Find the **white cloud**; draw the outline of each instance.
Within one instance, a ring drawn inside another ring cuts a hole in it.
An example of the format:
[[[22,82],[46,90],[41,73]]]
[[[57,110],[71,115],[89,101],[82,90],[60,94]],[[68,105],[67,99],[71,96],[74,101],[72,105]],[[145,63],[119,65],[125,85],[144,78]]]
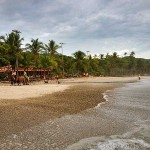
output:
[[[134,1],[128,0],[81,0],[68,0],[54,0],[56,1],[48,0],[43,1],[39,0],[28,0],[24,1],[16,0],[0,0],[0,16],[1,20],[0,29],[1,27],[0,35],[11,32],[12,29],[17,29],[21,31],[26,41],[30,41],[32,37],[33,38],[40,38],[43,42],[47,42],[48,40],[53,39],[57,42],[63,42],[67,43],[64,48],[65,48],[64,52],[69,55],[78,50],[82,50],[86,52],[88,50],[95,54],[98,53],[116,52],[121,53],[125,50],[135,50],[136,56],[142,56],[146,58],[150,56],[148,51],[150,47],[149,41],[150,37],[150,32],[149,28],[150,24],[150,0],[138,0]]]
[[[50,36],[50,33],[40,33],[42,34],[38,37],[41,38],[46,38]]]

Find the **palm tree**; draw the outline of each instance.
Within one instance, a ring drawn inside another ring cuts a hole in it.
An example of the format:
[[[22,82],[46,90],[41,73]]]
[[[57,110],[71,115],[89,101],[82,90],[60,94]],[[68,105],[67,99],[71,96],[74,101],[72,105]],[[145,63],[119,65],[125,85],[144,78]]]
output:
[[[33,39],[31,40],[31,44],[27,43],[26,46],[27,50],[28,48],[32,53],[34,57],[35,67],[38,68],[38,62],[39,54],[41,51],[43,47],[43,43],[38,40],[38,37],[37,39]]]
[[[125,51],[124,56],[127,56],[127,52],[126,53]]]
[[[117,52],[113,52],[113,58],[116,59],[118,57]]]
[[[32,53],[28,51],[23,52],[20,54],[22,54],[21,65],[26,68],[29,68],[32,64]]]
[[[4,66],[9,64],[9,60],[8,51],[8,47],[6,43],[0,41],[0,66]]]
[[[49,63],[48,63],[50,68],[55,70],[59,69],[57,68],[58,62],[57,57],[56,56],[58,47],[59,49],[60,47],[60,46],[56,44],[54,40],[49,40],[48,44],[45,44],[44,48],[46,52],[46,56],[45,59],[47,59]],[[54,56],[55,54],[55,58]],[[48,56],[50,57],[47,57]]]
[[[50,55],[51,56],[52,56],[57,53],[57,49],[61,47],[54,42],[56,41],[51,40],[50,39],[48,44],[45,44],[45,49]]]
[[[131,57],[134,57],[135,53],[133,50],[130,54]]]
[[[75,59],[75,65],[78,71],[78,73],[80,73],[84,71],[84,59],[86,55],[85,53],[79,50],[80,51],[75,52],[73,55]]]
[[[135,70],[136,62],[135,63],[135,59],[134,55],[135,57],[135,52],[133,50],[130,54],[129,59],[129,66],[130,74],[134,74]]]
[[[22,50],[21,46],[22,44],[22,40],[23,42],[24,38],[21,38],[20,35],[21,32],[17,30],[13,30],[10,34],[6,34],[6,36],[1,36],[0,39],[8,45],[9,52],[11,60],[10,61],[12,66],[16,66],[15,69],[17,69],[17,76],[18,74],[18,60],[20,53]],[[14,59],[15,61],[16,64],[14,64]]]

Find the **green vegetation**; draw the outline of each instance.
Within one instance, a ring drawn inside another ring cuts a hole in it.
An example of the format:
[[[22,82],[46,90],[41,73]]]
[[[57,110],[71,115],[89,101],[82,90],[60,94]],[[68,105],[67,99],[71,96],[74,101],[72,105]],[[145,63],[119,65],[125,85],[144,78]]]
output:
[[[54,40],[49,40],[49,43],[46,44],[41,42],[38,38],[36,39],[32,39],[30,43],[27,43],[25,48],[21,48],[22,42],[25,39],[21,37],[21,32],[17,31],[18,30],[14,30],[9,34],[5,34],[7,35],[0,36],[0,67],[8,65],[12,65],[12,70],[16,70],[20,67],[27,68],[31,67],[35,69],[43,68],[51,70],[51,75],[59,74],[61,76],[65,75],[66,76],[79,76],[85,74],[83,73],[88,73],[89,75],[100,76],[125,76],[141,74],[150,74],[150,60],[146,59],[139,58],[135,58],[135,52],[132,51],[130,54],[125,53],[123,57],[120,57],[115,51],[112,55],[108,54],[107,55],[101,54],[100,56],[96,56],[92,57],[91,55],[87,55],[83,52],[79,50],[75,52],[72,56],[63,55],[57,52],[58,49],[62,47],[56,44]]]

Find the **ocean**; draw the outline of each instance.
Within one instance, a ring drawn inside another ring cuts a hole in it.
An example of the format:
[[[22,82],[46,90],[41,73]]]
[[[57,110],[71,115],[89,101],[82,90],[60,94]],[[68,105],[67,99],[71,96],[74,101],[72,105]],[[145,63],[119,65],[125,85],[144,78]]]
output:
[[[102,119],[101,116],[108,118],[114,122],[117,118],[117,122],[120,122],[121,126],[118,127],[118,131],[114,131],[117,133],[115,134],[108,134],[107,132],[100,136],[91,137],[83,139],[82,139],[76,143],[69,146],[68,146],[67,150],[122,150],[146,150],[150,149],[150,78],[146,78],[139,81],[141,82],[131,83],[127,84],[125,87],[114,89],[116,90],[104,92],[104,98],[106,99],[106,103],[99,104],[96,108],[97,115],[100,115],[100,119]],[[121,128],[124,130],[120,131],[120,129]],[[111,132],[110,128],[109,130],[108,128],[109,132]],[[112,121],[110,124],[113,125]]]
[[[51,120],[26,130],[18,134],[11,135],[4,139],[0,141],[0,149],[3,150],[11,149],[18,150],[25,150],[23,149],[32,150],[150,150],[150,78],[146,77],[148,78],[144,78],[138,82],[132,83],[128,83],[123,87],[115,89],[111,91],[106,91],[103,95],[106,100],[106,102],[99,104],[95,107],[74,115],[67,115],[63,117]]]

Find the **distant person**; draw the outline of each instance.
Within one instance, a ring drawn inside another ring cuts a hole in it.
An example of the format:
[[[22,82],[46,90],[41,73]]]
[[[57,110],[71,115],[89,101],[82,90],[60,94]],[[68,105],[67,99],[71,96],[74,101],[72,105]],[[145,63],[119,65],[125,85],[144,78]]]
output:
[[[27,79],[28,79],[28,77],[26,71],[24,69],[24,78]]]
[[[14,80],[16,80],[16,71],[12,71],[12,74],[11,74]]]
[[[44,83],[48,83],[48,81],[44,75]]]
[[[139,73],[138,77],[139,81],[141,79],[140,75]]]
[[[15,76],[16,76],[16,71],[12,71],[12,75]]]
[[[16,71],[12,71],[11,78],[11,85],[15,84],[16,82]]]
[[[57,74],[56,77],[56,81],[59,85],[60,84],[59,80],[59,76]]]

